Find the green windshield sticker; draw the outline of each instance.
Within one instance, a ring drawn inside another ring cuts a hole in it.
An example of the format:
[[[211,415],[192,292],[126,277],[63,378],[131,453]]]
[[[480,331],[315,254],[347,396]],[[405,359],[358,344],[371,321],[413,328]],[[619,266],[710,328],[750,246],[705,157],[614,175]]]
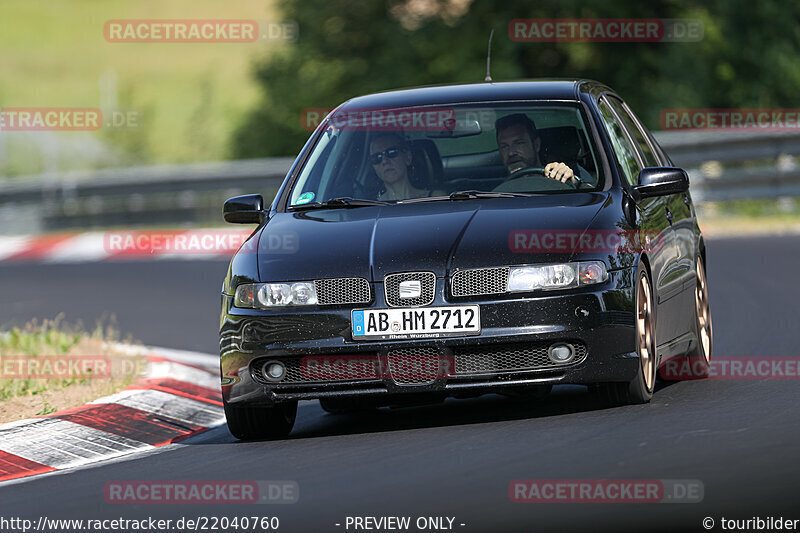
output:
[[[295,202],[294,205],[301,205],[306,204],[310,202],[314,199],[315,195],[315,193],[311,192],[307,192],[300,195]]]

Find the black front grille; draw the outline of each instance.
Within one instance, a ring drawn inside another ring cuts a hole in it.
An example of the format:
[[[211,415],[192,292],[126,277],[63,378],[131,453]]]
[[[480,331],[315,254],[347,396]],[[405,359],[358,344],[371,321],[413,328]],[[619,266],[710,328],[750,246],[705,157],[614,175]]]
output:
[[[447,358],[441,357],[438,350],[433,347],[422,346],[413,348],[391,349],[388,354],[388,368],[393,382],[398,385],[418,385],[432,383],[438,377],[444,377],[449,370],[447,363]]]
[[[498,267],[496,268],[487,268],[457,271],[452,278],[452,292],[453,296],[469,296],[495,294],[505,293],[508,285],[509,267]]]
[[[435,292],[436,278],[434,272],[410,272],[387,275],[384,280],[384,286],[385,294],[388,305],[395,307],[409,307],[429,305],[434,300]],[[405,281],[420,281],[421,293],[419,297],[411,298],[400,298],[400,284]]]
[[[314,283],[318,301],[320,305],[348,304],[369,303],[372,299],[370,285],[367,279],[361,278],[337,278],[331,279],[314,280]]]
[[[381,378],[382,369],[381,362],[376,352],[356,355],[341,355],[301,356],[264,358],[251,362],[250,371],[254,379],[261,383],[273,385],[320,383],[372,380]],[[285,377],[280,380],[273,380],[266,378],[262,371],[264,364],[270,361],[277,361],[283,364],[286,370]]]
[[[548,356],[548,348],[554,343],[550,342],[539,342],[535,343],[496,344],[481,346],[470,346],[458,347],[454,349],[455,365],[455,375],[491,373],[501,371],[552,369],[573,365],[581,362],[586,358],[587,352],[585,344],[578,342],[569,342],[575,349],[576,354],[574,359],[567,364],[560,364],[552,362]]]

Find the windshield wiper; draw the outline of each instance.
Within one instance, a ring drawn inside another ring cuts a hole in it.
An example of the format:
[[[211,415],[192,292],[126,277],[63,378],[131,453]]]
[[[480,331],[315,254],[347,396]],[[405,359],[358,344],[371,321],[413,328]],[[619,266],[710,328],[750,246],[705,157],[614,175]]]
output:
[[[316,202],[289,206],[288,209],[295,210],[330,208],[345,208],[356,207],[377,206],[390,205],[386,202],[363,199],[356,199],[349,197],[338,197],[322,202]]]
[[[432,201],[438,201],[451,200],[456,201],[483,198],[527,197],[535,196],[534,194],[528,193],[502,192],[496,192],[472,190],[455,191],[447,196],[442,196],[415,198],[398,202],[396,203],[410,203]]]
[[[534,195],[528,193],[506,192],[494,192],[471,190],[464,190],[462,191],[457,191],[450,194],[449,197],[452,200],[462,200],[478,198],[492,198],[515,197],[529,197]]]

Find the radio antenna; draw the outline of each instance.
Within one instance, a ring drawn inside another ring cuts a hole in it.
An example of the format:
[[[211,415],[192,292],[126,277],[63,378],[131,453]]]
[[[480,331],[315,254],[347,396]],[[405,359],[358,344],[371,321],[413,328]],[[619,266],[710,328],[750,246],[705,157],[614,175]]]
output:
[[[489,82],[493,81],[491,75],[490,71],[491,61],[491,45],[494,32],[494,29],[492,29],[490,35],[488,45],[487,59],[486,66],[486,76],[484,81],[488,81]]]

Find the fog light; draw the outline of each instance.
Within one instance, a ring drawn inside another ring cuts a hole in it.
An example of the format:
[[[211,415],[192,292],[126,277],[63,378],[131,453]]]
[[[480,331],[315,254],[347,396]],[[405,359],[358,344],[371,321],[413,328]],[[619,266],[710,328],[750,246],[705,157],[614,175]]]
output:
[[[568,363],[574,359],[575,355],[575,350],[572,345],[564,343],[558,343],[550,346],[548,350],[548,355],[551,361],[558,364],[563,364]]]
[[[282,380],[285,376],[285,367],[283,363],[276,361],[267,361],[262,367],[262,374],[264,378],[270,381],[278,381]]]

